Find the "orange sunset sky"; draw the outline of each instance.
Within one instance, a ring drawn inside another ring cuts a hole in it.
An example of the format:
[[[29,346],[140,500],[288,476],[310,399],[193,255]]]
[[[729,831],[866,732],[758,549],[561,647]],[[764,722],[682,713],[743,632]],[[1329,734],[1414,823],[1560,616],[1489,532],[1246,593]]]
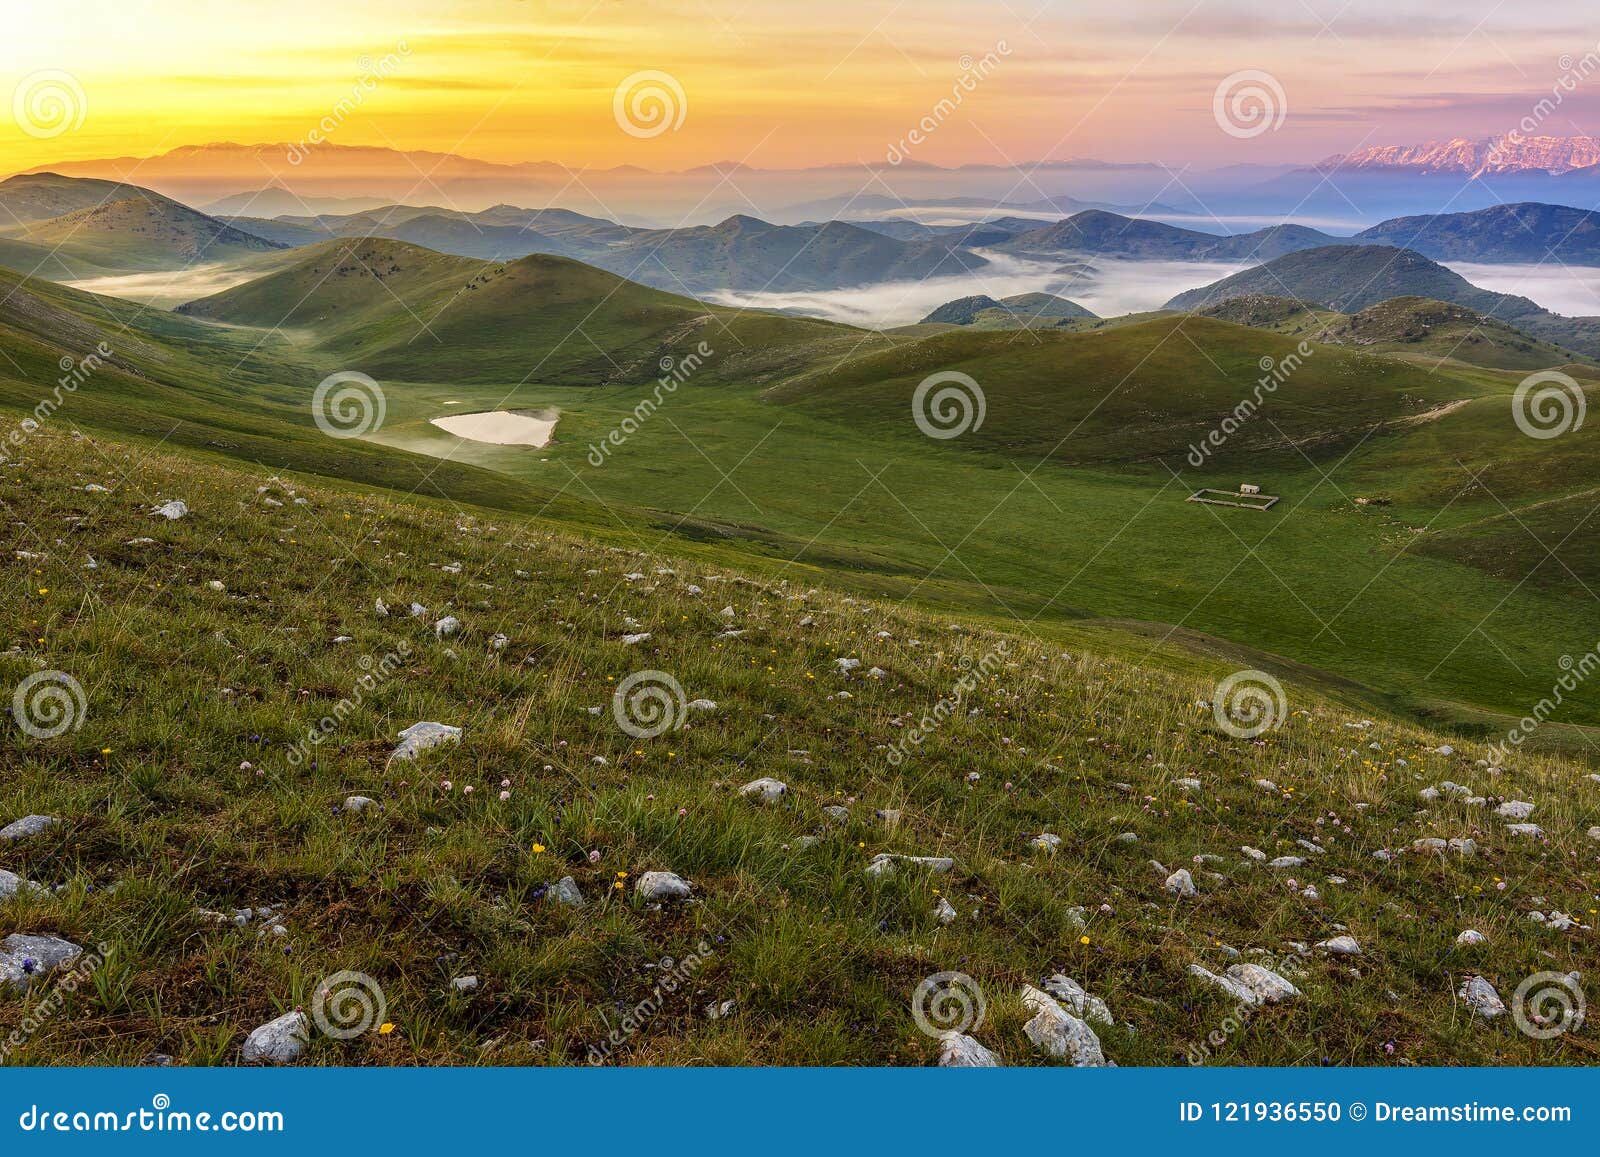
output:
[[[353,89],[365,65],[406,46],[403,59],[331,136],[337,143],[446,151],[498,161],[543,160],[598,167],[626,164],[665,170],[730,159],[770,168],[877,159],[956,85],[963,57],[977,60],[1005,45],[1005,56],[915,157],[944,165],[1080,157],[1212,164],[1305,161],[1367,145],[1504,133],[1600,38],[1590,4],[1569,0],[1511,6],[1497,0],[1421,3],[1328,0],[1151,0],[1115,5],[1033,0],[434,0],[3,0],[0,80],[10,113],[0,124],[0,172],[77,159],[148,154],[211,141],[297,141]],[[1243,141],[1217,131],[1210,106],[1220,79],[1244,69],[1267,70],[1283,84],[1289,113],[1279,130]],[[667,72],[682,86],[686,107],[682,127],[645,139],[618,130],[611,99],[621,78],[645,68]],[[21,84],[42,72],[66,76],[82,95],[81,122],[48,138],[22,131],[15,114]],[[1543,131],[1551,135],[1585,134],[1595,95],[1578,90]]]

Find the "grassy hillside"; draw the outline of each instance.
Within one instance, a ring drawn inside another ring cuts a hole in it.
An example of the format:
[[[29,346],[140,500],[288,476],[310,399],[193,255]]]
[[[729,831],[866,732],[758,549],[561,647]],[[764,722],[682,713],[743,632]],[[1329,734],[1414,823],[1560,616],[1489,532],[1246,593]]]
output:
[[[1257,295],[1280,296],[1353,314],[1398,297],[1418,297],[1456,304],[1511,325],[1539,339],[1566,347],[1590,357],[1600,357],[1600,317],[1570,318],[1551,313],[1529,299],[1480,289],[1453,271],[1416,252],[1379,245],[1355,245],[1322,248],[1291,254],[1173,298],[1167,308],[1182,310],[1201,309],[1236,297]]]
[[[160,195],[138,186],[91,178],[74,178],[48,172],[13,175],[0,182],[0,226],[7,229],[55,218],[93,207],[131,198],[162,199]]]
[[[1403,217],[1383,222],[1357,235],[1364,241],[1403,246],[1439,261],[1541,263],[1552,261],[1576,265],[1600,264],[1600,213],[1556,205],[1520,203],[1461,213]]]
[[[1170,672],[1159,644],[1137,665],[1058,644],[1015,622],[1007,631],[832,593],[804,572],[753,580],[662,552],[658,534],[611,548],[486,510],[393,497],[46,428],[7,470],[5,685],[44,670],[68,674],[84,692],[75,727],[50,740],[11,734],[0,819],[47,814],[56,825],[0,848],[0,866],[49,890],[0,902],[5,931],[55,934],[105,949],[105,964],[7,1058],[17,1064],[238,1063],[244,1033],[292,1008],[313,1009],[323,977],[359,969],[383,987],[390,1030],[339,1041],[314,1033],[306,1064],[580,1064],[657,982],[667,959],[703,958],[694,976],[612,1052],[620,1064],[930,1064],[939,1049],[910,1014],[922,978],[957,969],[980,985],[989,1011],[974,1035],[1011,1064],[1044,1063],[1025,1037],[1020,987],[1063,972],[1105,1001],[1115,1023],[1093,1027],[1118,1065],[1185,1064],[1236,1005],[1188,971],[1264,960],[1294,981],[1303,998],[1253,1015],[1211,1057],[1225,1064],[1580,1064],[1592,1061],[1588,1029],[1544,1042],[1468,1014],[1454,993],[1466,976],[1486,977],[1506,1000],[1528,974],[1591,968],[1600,846],[1584,832],[1600,821],[1600,782],[1571,764],[1528,756],[1491,770],[1479,748],[1341,706],[1289,680],[1279,729],[1236,740],[1206,707],[1231,661]],[[620,681],[645,668],[665,673],[703,706],[654,739],[626,734],[610,710]],[[463,727],[461,741],[394,763],[395,732],[424,719]],[[634,890],[646,871],[674,871],[692,884],[692,902],[649,905]],[[944,875],[905,866],[878,880],[864,870],[882,852],[950,857]],[[1501,798],[1529,801],[1543,837],[1517,836],[1493,810]],[[913,746],[907,730],[965,682],[959,711]],[[0,996],[0,1029],[19,1027],[51,990]],[[738,790],[763,775],[788,786],[780,802],[761,807]],[[1415,840],[1471,838],[1473,856],[1410,850]],[[1313,946],[1341,933],[1358,941],[1361,957],[1338,959]],[[1419,799],[1419,790],[1449,780],[1486,797]],[[1178,899],[1163,884],[1181,866],[1198,894]],[[192,509],[175,523],[148,512],[171,497]],[[551,886],[570,876],[585,905],[560,904]],[[1041,831],[1061,839],[1054,855],[1030,846]],[[434,621],[457,617],[460,633],[436,638]],[[1573,914],[1563,931],[1531,912]],[[1469,927],[1487,943],[1457,946]]]
[[[983,426],[962,437],[959,446],[1060,463],[1126,462],[1169,456],[1176,461],[1190,443],[1202,439],[1239,405],[1242,384],[1262,377],[1261,359],[1280,361],[1296,354],[1295,341],[1203,319],[1166,318],[1085,335],[1038,333],[1035,340],[1018,340],[1014,334],[955,332],[855,359],[847,365],[802,377],[775,390],[770,397],[842,421],[903,425],[917,384],[930,373],[955,369],[976,378],[985,394],[987,411]],[[1245,429],[1224,448],[1225,461],[1240,463],[1285,441],[1320,443],[1318,455],[1360,438],[1365,431],[1462,396],[1458,384],[1395,361],[1326,348],[1313,355],[1274,392],[1271,422]]]
[[[503,265],[447,256],[401,242],[364,239],[333,241],[308,249],[302,261],[273,275],[180,308],[180,314],[247,325],[306,330],[308,347],[340,360],[340,366],[411,379],[513,385],[521,381],[580,384],[653,381],[662,374],[662,358],[684,358],[704,344],[720,352],[708,376],[723,377],[733,370],[757,376],[796,358],[795,347],[838,346],[841,352],[862,339],[859,333],[834,324],[717,307],[634,284],[609,273],[560,257],[536,256]]]
[[[164,198],[152,195],[131,197],[92,206],[12,231],[15,238],[120,270],[170,270],[204,262],[232,261],[269,253],[284,247],[281,243],[265,240]]]
[[[1078,334],[956,331],[927,338],[874,336],[840,326],[716,308],[642,288],[558,258],[532,258],[500,270],[382,242],[361,262],[330,248],[282,282],[262,281],[196,307],[262,322],[262,329],[147,312],[82,296],[51,299],[86,318],[103,309],[169,362],[78,392],[70,414],[83,427],[134,432],[267,464],[439,495],[512,512],[546,511],[589,528],[652,528],[717,565],[806,566],[849,589],[972,614],[1013,615],[1078,639],[1131,630],[1346,690],[1356,701],[1423,715],[1487,738],[1547,693],[1559,657],[1593,634],[1593,614],[1569,589],[1521,581],[1473,556],[1425,549],[1458,526],[1583,492],[1600,464],[1588,431],[1548,443],[1522,436],[1510,416],[1519,373],[1417,364],[1320,345],[1302,358],[1296,340],[1213,321],[1170,317]],[[384,425],[361,440],[331,441],[311,422],[310,393],[324,375],[345,368],[374,373],[387,397]],[[973,374],[988,396],[985,424],[952,442],[929,440],[912,420],[911,397],[924,376],[953,368]],[[555,442],[538,450],[463,441],[430,424],[440,416],[503,408],[557,411]],[[1235,487],[1247,480],[1285,497],[1273,514],[1226,514],[1184,501],[1199,486]],[[1,387],[13,405],[32,407],[61,353],[40,347],[17,355],[27,374]],[[704,342],[712,351],[646,421],[662,362]],[[1262,356],[1291,369],[1255,418],[1233,418],[1264,377]],[[1568,700],[1561,724],[1600,724],[1600,699],[1587,691]],[[1582,511],[1560,538],[1531,541],[1526,551],[1577,551]],[[1193,446],[1230,420],[1238,427],[1195,466]],[[286,329],[266,328],[300,302]],[[1553,726],[1539,743],[1572,738]]]
[[[1539,339],[1497,319],[1490,318],[1464,306],[1417,297],[1394,298],[1369,307],[1352,316],[1308,305],[1290,298],[1250,295],[1223,300],[1198,311],[1202,316],[1270,330],[1290,336],[1307,336],[1317,341],[1415,357],[1450,360],[1493,369],[1534,370],[1592,361],[1583,355]]]
[[[997,299],[981,294],[948,302],[928,314],[920,324],[954,324],[986,329],[1013,329],[1055,325],[1064,319],[1095,319],[1096,315],[1074,302],[1049,293],[1033,292]]]

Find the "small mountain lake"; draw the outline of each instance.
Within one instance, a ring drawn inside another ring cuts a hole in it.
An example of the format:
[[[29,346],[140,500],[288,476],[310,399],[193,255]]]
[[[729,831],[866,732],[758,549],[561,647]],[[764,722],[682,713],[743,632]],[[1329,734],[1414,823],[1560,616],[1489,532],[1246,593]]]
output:
[[[494,445],[542,448],[549,443],[560,414],[555,408],[525,411],[500,410],[450,415],[431,419],[430,424],[463,439]]]

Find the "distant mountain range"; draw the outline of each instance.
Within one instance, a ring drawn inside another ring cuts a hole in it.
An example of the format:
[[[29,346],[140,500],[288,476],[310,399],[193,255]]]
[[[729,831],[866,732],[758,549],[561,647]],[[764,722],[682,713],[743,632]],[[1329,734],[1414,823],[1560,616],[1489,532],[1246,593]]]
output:
[[[958,246],[962,238],[899,238],[842,221],[783,227],[741,214],[714,225],[668,230],[639,229],[561,209],[530,210],[504,205],[473,213],[396,206],[347,216],[287,217],[275,221],[235,218],[237,226],[288,244],[305,244],[337,237],[382,236],[442,252],[486,260],[509,261],[536,254],[567,256],[651,286],[681,293],[818,291],[971,271],[988,265],[987,260]]]
[[[1324,170],[1396,170],[1464,174],[1474,178],[1489,174],[1538,172],[1555,175],[1600,165],[1600,140],[1586,136],[1562,137],[1527,137],[1518,134],[1475,139],[1462,138],[1411,145],[1373,146],[1326,160],[1317,167]]]

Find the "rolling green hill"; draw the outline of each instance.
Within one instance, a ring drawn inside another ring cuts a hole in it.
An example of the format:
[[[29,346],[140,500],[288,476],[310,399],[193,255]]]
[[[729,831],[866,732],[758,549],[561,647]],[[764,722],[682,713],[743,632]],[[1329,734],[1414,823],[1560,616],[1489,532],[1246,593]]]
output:
[[[1096,315],[1074,302],[1048,293],[1034,292],[997,299],[983,295],[972,296],[946,303],[923,318],[921,324],[937,324],[944,323],[985,328],[1023,328],[1041,325],[1053,325],[1063,319],[1094,319]]]
[[[372,239],[326,243],[283,271],[167,315],[61,291],[40,298],[146,344],[154,355],[74,396],[73,421],[266,463],[520,512],[544,510],[589,529],[611,525],[720,558],[807,571],[863,593],[1025,621],[1050,631],[1143,633],[1256,665],[1279,664],[1368,704],[1425,715],[1484,737],[1547,690],[1545,670],[1592,629],[1588,608],[1568,587],[1517,581],[1478,553],[1429,548],[1489,516],[1553,502],[1543,542],[1562,564],[1581,568],[1582,507],[1560,501],[1591,487],[1600,454],[1586,431],[1548,443],[1523,436],[1510,418],[1517,373],[1398,359],[1201,318],[1161,317],[1080,332],[951,330],[933,335],[880,336],[837,325],[714,307],[645,288],[558,257],[533,257],[501,267]],[[311,422],[309,392],[326,373],[353,368],[375,375],[388,401],[385,424],[359,440],[329,440]],[[914,420],[912,397],[925,377],[957,369],[984,390],[985,421],[952,441],[929,439]],[[540,449],[463,441],[431,424],[439,416],[505,408],[557,412],[556,440]],[[1285,499],[1272,513],[1227,513],[1183,501],[1200,486],[1233,487],[1251,480]],[[29,380],[13,380],[0,401],[31,407],[61,354],[32,336],[13,342]],[[644,410],[669,356],[688,365],[694,372]],[[1576,697],[1563,724],[1600,723],[1600,703]],[[1480,619],[1494,646],[1463,645],[1463,633]],[[1269,388],[1263,358],[1286,370]]]
[[[1240,296],[1281,296],[1351,314],[1394,298],[1417,297],[1457,304],[1515,327],[1539,339],[1558,344],[1591,357],[1600,356],[1600,318],[1568,318],[1549,312],[1525,297],[1501,294],[1478,288],[1459,275],[1415,251],[1375,245],[1350,245],[1309,250],[1285,256],[1175,297],[1167,304],[1170,309],[1195,310]]]
[[[308,249],[300,262],[275,274],[180,308],[180,314],[240,324],[306,330],[308,347],[338,358],[345,367],[412,379],[511,384],[524,380],[587,385],[653,381],[663,374],[662,358],[683,359],[704,345],[717,352],[700,381],[722,380],[734,373],[760,378],[800,358],[822,355],[811,346],[851,346],[862,339],[857,332],[829,323],[717,307],[650,289],[563,257],[535,256],[502,265],[448,256],[399,242],[363,239],[331,241]]]
[[[259,256],[285,248],[281,243],[265,240],[169,200],[151,195],[115,200],[28,225],[12,232],[16,239],[90,260],[103,267],[121,270],[170,270],[205,262],[231,261]]]
[[[1202,316],[1270,330],[1292,336],[1308,336],[1318,341],[1346,345],[1381,352],[1454,360],[1485,368],[1535,370],[1591,361],[1580,354],[1538,339],[1496,319],[1488,318],[1464,306],[1417,297],[1401,297],[1378,303],[1354,315],[1312,307],[1288,298],[1251,295],[1224,300],[1197,311]]]
[[[47,172],[13,175],[0,182],[0,229],[9,230],[18,226],[60,217],[86,209],[131,198],[163,200],[160,195],[142,187],[99,179],[67,177]]]
[[[1575,265],[1600,265],[1600,213],[1555,205],[1519,203],[1460,213],[1402,217],[1386,221],[1356,235],[1363,241],[1404,246],[1439,261],[1543,263],[1550,260]]]

